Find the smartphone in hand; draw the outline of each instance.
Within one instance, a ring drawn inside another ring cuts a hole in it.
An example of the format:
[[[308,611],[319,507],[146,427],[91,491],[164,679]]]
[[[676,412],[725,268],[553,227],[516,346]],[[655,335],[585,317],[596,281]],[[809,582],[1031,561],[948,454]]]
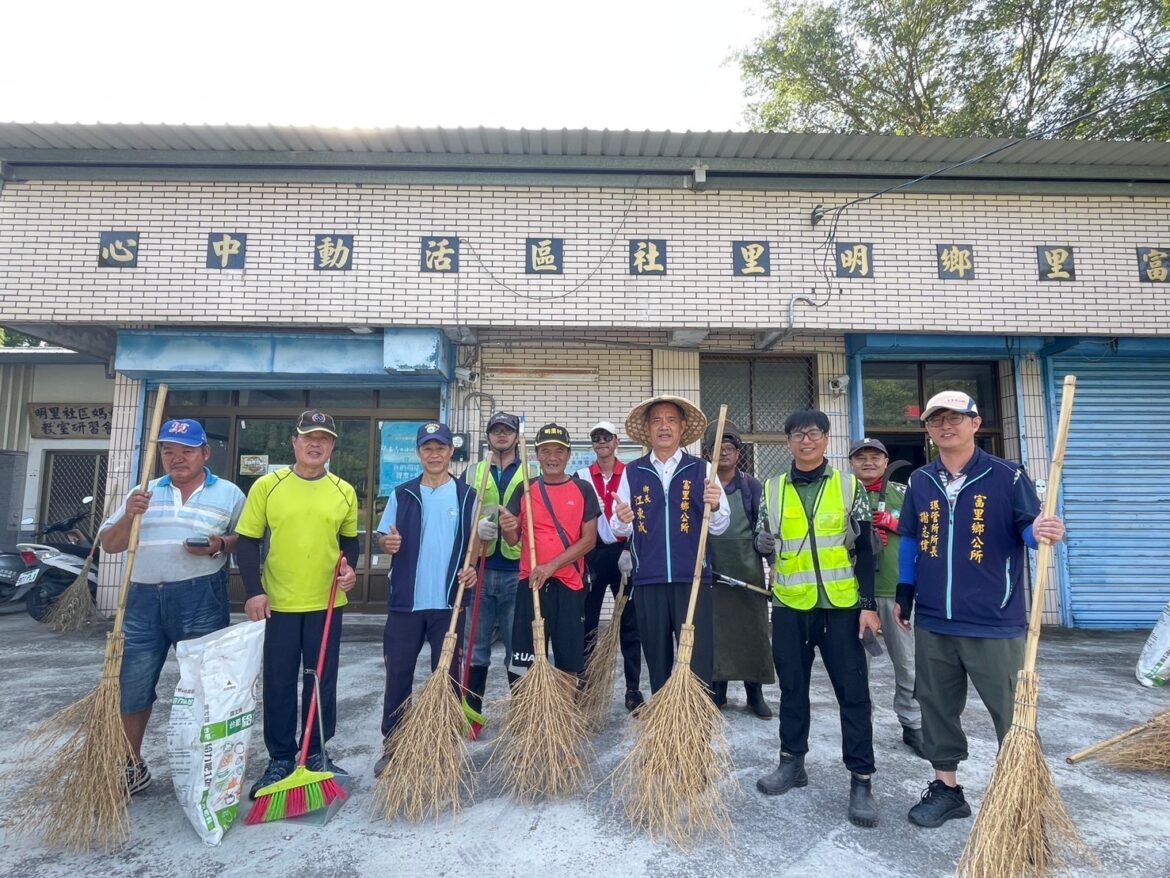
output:
[[[205,536],[187,537],[184,542],[187,546],[194,548],[208,548],[211,546],[209,537]]]

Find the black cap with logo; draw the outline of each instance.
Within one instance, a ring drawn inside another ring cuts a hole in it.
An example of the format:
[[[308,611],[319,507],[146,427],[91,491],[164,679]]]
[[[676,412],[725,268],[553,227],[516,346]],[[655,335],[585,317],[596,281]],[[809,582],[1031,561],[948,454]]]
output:
[[[566,448],[571,448],[571,441],[567,430],[563,427],[555,423],[550,423],[541,427],[536,434],[534,446],[538,448],[543,445],[548,444],[555,444],[560,445]]]

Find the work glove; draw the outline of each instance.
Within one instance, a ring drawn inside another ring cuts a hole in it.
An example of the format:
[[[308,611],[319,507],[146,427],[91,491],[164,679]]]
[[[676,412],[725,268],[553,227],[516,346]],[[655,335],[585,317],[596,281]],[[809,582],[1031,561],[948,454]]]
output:
[[[896,587],[896,595],[895,600],[900,612],[901,619],[905,622],[910,622],[913,608],[915,586],[908,583],[898,583]]]
[[[873,530],[883,547],[888,546],[888,533],[886,529],[880,527],[875,527]]]
[[[769,557],[774,554],[776,546],[776,540],[775,535],[765,530],[755,532],[753,539],[753,546],[758,555],[765,557]]]
[[[630,550],[625,550],[620,553],[618,561],[618,569],[621,574],[628,577],[632,574],[633,567],[632,556]]]
[[[899,518],[893,514],[887,511],[875,512],[872,517],[872,524],[876,528],[892,532],[896,532],[899,525]],[[883,539],[883,544],[885,543],[885,539]]]
[[[480,539],[486,542],[490,542],[496,540],[499,534],[499,529],[498,524],[489,517],[485,517],[480,520],[477,526],[477,533]]]

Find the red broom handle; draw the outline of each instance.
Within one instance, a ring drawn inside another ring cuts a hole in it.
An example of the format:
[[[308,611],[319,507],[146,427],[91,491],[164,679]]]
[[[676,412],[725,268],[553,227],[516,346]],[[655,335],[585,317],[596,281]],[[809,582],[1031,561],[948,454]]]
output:
[[[335,568],[323,628],[321,643],[319,648],[317,661],[314,671],[319,681],[321,676],[327,652],[328,642],[338,585],[341,567],[344,560],[344,554],[340,552]],[[299,763],[302,767],[306,764],[309,746],[312,738],[312,731],[318,707],[317,700],[318,686],[314,686],[311,693],[309,707],[304,725],[302,729],[302,744]],[[321,754],[324,758],[324,749]]]

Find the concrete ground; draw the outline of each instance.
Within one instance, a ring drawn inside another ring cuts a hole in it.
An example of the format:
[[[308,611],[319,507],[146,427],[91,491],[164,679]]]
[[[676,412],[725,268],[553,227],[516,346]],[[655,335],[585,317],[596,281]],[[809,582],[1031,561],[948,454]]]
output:
[[[520,807],[483,784],[474,801],[457,818],[419,825],[375,819],[369,809],[373,764],[378,753],[382,681],[379,619],[355,617],[346,620],[340,681],[339,731],[330,748],[334,758],[354,775],[352,798],[325,828],[285,823],[232,827],[220,847],[203,846],[175,802],[165,750],[167,707],[178,675],[172,658],[158,688],[162,699],[144,748],[156,782],[130,806],[131,840],[116,854],[69,855],[0,828],[0,871],[11,876],[239,876],[410,875],[444,876],[571,875],[723,875],[737,873],[785,876],[943,876],[952,874],[973,820],[955,820],[934,831],[909,825],[905,816],[932,774],[902,743],[892,707],[892,676],[887,658],[873,663],[874,727],[879,772],[874,783],[883,823],[872,831],[853,827],[844,819],[849,780],[840,760],[839,728],[831,688],[818,662],[814,675],[809,787],[772,799],[756,793],[754,781],[773,767],[777,752],[777,722],[759,720],[744,711],[742,688],[732,683],[726,721],[735,769],[732,794],[735,828],[731,845],[703,839],[689,852],[658,844],[628,829],[612,805],[607,776],[627,751],[631,723],[615,694],[610,727],[596,740],[592,790],[570,800]],[[1101,871],[1080,869],[1077,875],[1170,876],[1170,785],[1164,775],[1118,773],[1095,761],[1068,767],[1064,756],[1170,707],[1170,690],[1145,690],[1136,683],[1132,668],[1146,636],[1139,632],[1050,631],[1041,642],[1041,731],[1055,779],[1071,815],[1101,863]],[[25,615],[0,617],[0,649],[8,702],[0,720],[5,747],[0,768],[9,798],[20,794],[23,780],[35,767],[22,761],[17,743],[27,730],[96,686],[105,639],[99,634],[53,635]],[[973,693],[965,719],[972,753],[960,776],[973,807],[978,807],[997,752],[991,723]],[[251,779],[265,765],[259,729],[253,737]],[[489,696],[504,697],[503,672],[493,665]],[[473,745],[474,762],[482,767],[491,739]],[[415,678],[421,684],[430,669],[424,653]],[[779,697],[775,685],[764,689],[774,707]]]

